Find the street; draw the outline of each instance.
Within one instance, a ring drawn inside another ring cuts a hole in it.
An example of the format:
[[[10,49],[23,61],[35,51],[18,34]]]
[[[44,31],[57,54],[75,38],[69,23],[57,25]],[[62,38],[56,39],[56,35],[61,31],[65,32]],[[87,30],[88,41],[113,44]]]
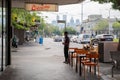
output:
[[[56,56],[63,56],[63,48],[65,47],[63,46],[62,42],[54,42],[52,38],[44,38],[44,40],[43,40],[43,45],[39,44],[40,43],[34,42],[35,44],[37,44],[34,46],[33,43],[30,42],[25,43],[24,46],[29,46],[30,48],[33,47],[34,49],[31,50],[31,51],[30,50],[28,47],[27,48],[22,46],[22,47],[20,47],[20,49],[19,49],[19,46],[17,50],[18,52],[21,52],[22,54],[21,49],[23,49],[26,51],[29,49],[29,50],[32,53],[26,54],[30,56],[30,54],[32,54],[32,56],[37,56],[40,55],[39,57],[43,57],[44,56],[44,57],[55,56],[56,55]],[[78,47],[78,48],[82,48],[82,44],[77,44],[77,43],[70,42],[70,47]],[[16,53],[15,54],[13,52],[14,56],[17,56],[21,54],[16,54]],[[24,55],[26,55],[25,53],[23,53]],[[33,51],[34,55],[32,54]],[[40,51],[38,52],[38,50]],[[36,45],[38,45],[36,46]],[[40,48],[38,49],[38,48]],[[33,41],[32,41],[33,42]]]
[[[76,66],[72,67],[67,64],[65,64],[63,63],[64,59],[63,47],[62,42],[54,42],[52,38],[44,38],[43,45],[42,45],[38,43],[33,41],[27,42],[25,44],[21,45],[19,45],[17,49],[13,49],[11,56],[12,58],[12,62],[11,60],[12,65],[8,67],[7,68],[4,72],[0,77],[0,80],[84,80],[83,74],[82,76],[79,76],[79,74],[75,72],[75,67]],[[100,63],[100,74],[102,79],[99,80],[119,80],[119,76],[115,75],[115,79],[111,78],[111,64],[107,63]],[[87,73],[89,74],[85,75],[87,76],[87,79],[85,80],[97,80],[95,75]],[[82,48],[82,45],[77,43],[72,43],[71,41],[70,46],[71,47],[75,47]]]

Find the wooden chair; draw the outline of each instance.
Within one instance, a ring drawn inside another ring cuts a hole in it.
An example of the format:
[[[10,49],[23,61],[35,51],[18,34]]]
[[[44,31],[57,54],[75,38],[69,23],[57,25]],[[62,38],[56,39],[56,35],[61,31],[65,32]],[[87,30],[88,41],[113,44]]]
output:
[[[98,72],[98,80],[99,78],[99,61],[98,63],[99,54],[97,52],[91,53],[90,53],[85,56],[91,60],[87,62],[84,62],[82,63],[84,68],[84,80],[86,77],[85,78],[86,74],[85,67],[87,67],[85,66],[90,67],[90,70],[93,66],[95,70],[95,71],[94,71],[96,75],[96,68],[97,66]]]
[[[75,50],[79,48],[69,48],[69,63],[72,67],[73,65],[73,58],[76,58],[76,54]]]
[[[78,72],[78,62],[79,64],[79,69],[80,67],[79,72],[81,76],[81,63],[82,61],[86,61],[88,59],[84,56],[86,56],[87,53],[88,55],[88,51],[84,49],[76,49],[75,53],[76,51],[76,72]]]

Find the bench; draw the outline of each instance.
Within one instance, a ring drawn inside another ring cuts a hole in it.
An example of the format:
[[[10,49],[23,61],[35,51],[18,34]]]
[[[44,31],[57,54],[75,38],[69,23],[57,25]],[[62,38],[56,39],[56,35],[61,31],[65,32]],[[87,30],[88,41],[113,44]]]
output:
[[[120,51],[110,51],[111,58],[112,62],[112,66],[113,65],[111,69],[112,75],[111,74],[112,78],[114,76],[113,73],[113,71],[114,67],[115,69],[119,69],[120,67]]]

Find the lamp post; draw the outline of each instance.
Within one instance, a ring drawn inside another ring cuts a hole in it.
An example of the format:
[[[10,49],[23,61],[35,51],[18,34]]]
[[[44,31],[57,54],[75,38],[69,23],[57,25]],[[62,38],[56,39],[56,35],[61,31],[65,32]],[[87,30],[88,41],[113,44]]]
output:
[[[107,11],[109,12],[108,19],[108,25],[109,35],[110,33],[110,26],[111,28],[110,20],[111,12],[111,8]]]
[[[84,3],[82,1],[81,6],[81,28],[80,31],[83,32],[81,30],[83,30],[83,24],[82,26],[83,22],[83,8],[84,4],[91,2],[89,1],[88,1]]]
[[[83,1],[81,4],[81,25],[83,21]]]

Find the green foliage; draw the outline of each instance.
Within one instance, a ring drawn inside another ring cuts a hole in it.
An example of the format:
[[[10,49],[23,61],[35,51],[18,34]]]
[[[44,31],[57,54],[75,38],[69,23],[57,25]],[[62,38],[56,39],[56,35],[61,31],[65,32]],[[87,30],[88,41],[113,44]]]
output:
[[[58,26],[53,26],[52,29],[53,29],[52,33],[56,35],[62,35],[60,30]]]
[[[11,16],[13,28],[14,27],[18,29],[23,29],[28,30],[30,27],[35,25],[35,20],[37,20],[35,19],[40,20],[39,17],[35,14],[37,13],[30,13],[30,12],[25,10],[25,9],[16,8],[12,8],[12,16]]]
[[[100,30],[106,30],[108,27],[108,21],[106,20],[102,20],[98,22],[93,29],[93,30],[97,30],[95,31]]]
[[[19,29],[23,29],[27,30],[31,27],[36,25],[35,20],[36,21],[40,21],[40,25],[37,25],[38,27],[38,31],[40,35],[44,35],[42,34],[47,35],[52,35],[53,34],[58,35],[62,35],[62,33],[66,30],[62,29],[63,30],[59,29],[59,27],[58,26],[54,26],[50,24],[46,24],[44,20],[45,19],[41,17],[36,15],[37,12],[30,12],[23,9],[17,8],[12,8],[12,14],[11,18],[12,20],[12,24],[15,28]],[[67,27],[66,31],[67,30],[70,34],[74,34],[77,32],[71,27]]]
[[[68,27],[70,26],[66,27],[66,31],[70,34],[76,34],[76,30],[72,27]],[[64,33],[65,29],[65,27],[63,30]]]
[[[106,3],[112,1],[110,0],[91,0],[94,1],[98,1],[100,3]]]
[[[39,33],[42,34],[43,34],[43,31],[44,30],[44,34],[49,35],[62,35],[64,33],[65,29],[66,28],[61,29],[60,30],[58,26],[55,26],[51,24],[44,24],[47,25],[43,27],[43,29],[42,31],[42,29],[39,29]],[[76,34],[76,32],[74,28],[72,27],[68,27],[67,25],[66,30],[67,32],[68,30],[69,34]]]
[[[119,42],[119,39],[117,38],[112,40],[114,41],[112,42]]]
[[[105,3],[112,2],[113,3],[112,6],[115,10],[116,9],[120,10],[120,1],[118,0],[91,0],[94,1],[98,1],[100,3]]]
[[[120,23],[118,22],[114,22],[113,25],[113,29],[116,30],[120,30]]]

